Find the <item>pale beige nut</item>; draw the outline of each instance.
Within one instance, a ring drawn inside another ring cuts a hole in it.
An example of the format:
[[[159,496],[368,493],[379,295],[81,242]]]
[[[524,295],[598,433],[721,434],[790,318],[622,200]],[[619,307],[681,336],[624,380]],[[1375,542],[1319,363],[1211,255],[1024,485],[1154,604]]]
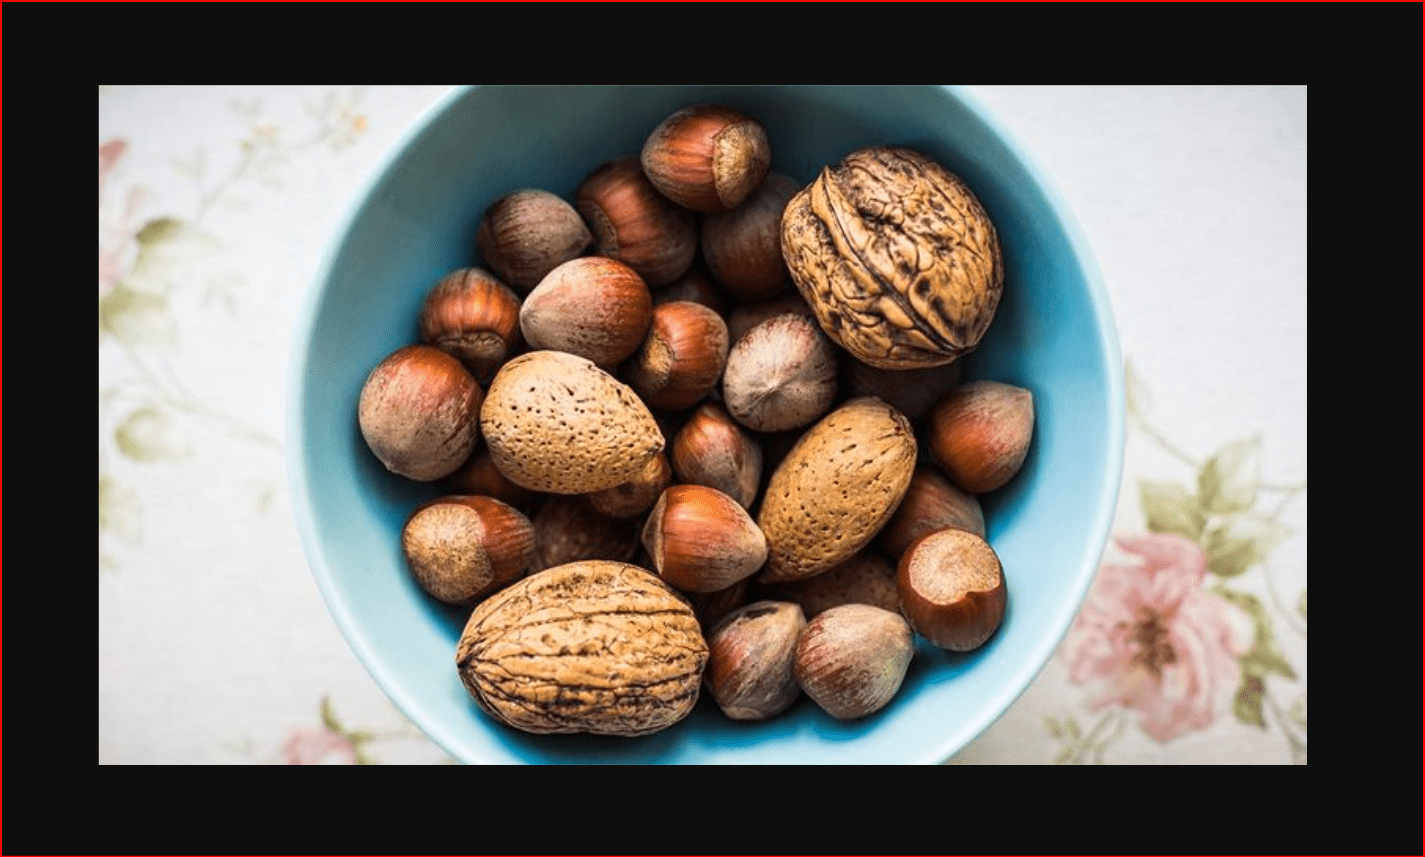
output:
[[[631,564],[603,561],[564,564],[529,576],[483,600],[471,613],[456,647],[455,658],[460,678],[476,704],[491,717],[515,729],[536,734],[575,733],[639,737],[669,728],[691,713],[699,696],[709,650],[693,611],[686,601],[651,572]]]
[[[1002,624],[1007,606],[1007,584],[998,555],[984,538],[964,530],[948,528],[921,537],[902,555],[897,572],[897,584],[901,597],[902,611],[915,631],[940,648],[958,652],[971,651],[985,644]]]
[[[545,350],[526,353],[507,362],[493,379],[480,412],[480,428],[497,468],[510,480],[531,490],[560,494],[583,494],[617,486],[638,477],[651,458],[664,450],[664,437],[651,413],[631,389],[584,358],[562,352]]]
[[[908,369],[945,364],[976,348],[995,315],[1003,291],[1004,267],[998,234],[986,211],[966,183],[927,155],[903,147],[875,146],[853,152],[837,165],[827,167],[787,205],[783,220],[782,250],[793,281],[814,310],[827,335],[862,361],[877,367]]]
[[[799,639],[795,656],[794,669],[799,685],[808,696],[830,715],[839,720],[859,719],[883,709],[899,691],[914,655],[914,633],[902,614],[866,604],[846,604],[829,609],[809,620]]]
[[[757,721],[769,719],[787,710],[801,695],[794,668],[796,646],[808,621],[797,603],[764,599],[741,607],[724,617],[708,636],[710,655],[704,675],[705,688],[723,713],[734,720]]]
[[[765,490],[757,520],[768,541],[768,561],[758,579],[766,583],[806,578],[828,570],[868,546],[901,502],[913,474],[918,448],[910,422],[893,408],[876,398],[857,398],[842,405],[811,427],[777,466]]]
[[[805,427],[826,414],[834,402],[838,389],[838,363],[834,345],[810,318],[794,313],[785,313],[760,322],[735,342],[729,351],[722,379],[723,401],[729,413],[742,425],[759,432],[774,432]]]

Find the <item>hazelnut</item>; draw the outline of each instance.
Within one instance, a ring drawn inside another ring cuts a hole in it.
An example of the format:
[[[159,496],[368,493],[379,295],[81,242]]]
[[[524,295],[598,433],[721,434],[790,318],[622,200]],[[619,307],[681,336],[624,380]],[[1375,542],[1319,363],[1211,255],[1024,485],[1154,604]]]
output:
[[[744,606],[727,615],[708,635],[709,658],[704,674],[704,685],[722,712],[734,720],[751,721],[764,720],[786,711],[802,695],[793,669],[797,642],[807,623],[801,608],[796,603],[762,600]]]
[[[729,211],[706,214],[702,222],[700,240],[704,260],[716,282],[737,299],[747,301],[768,298],[792,288],[790,276],[781,252],[781,218],[787,203],[800,189],[801,185],[785,175],[773,173],[742,203]]]
[[[948,528],[920,537],[902,556],[896,573],[903,613],[915,631],[940,648],[958,652],[970,651],[984,644],[1000,626],[1006,611],[1007,587],[999,557],[984,538],[965,530]]]
[[[479,415],[484,396],[480,385],[458,359],[434,346],[407,345],[391,353],[372,370],[364,384],[358,401],[358,424],[362,435],[374,455],[393,473],[421,482],[436,481],[451,474],[470,458],[480,437]]]
[[[899,690],[914,654],[914,634],[906,619],[898,613],[870,605],[853,603],[830,608],[809,620],[798,641],[795,654],[794,671],[799,685],[806,694],[830,715],[839,720],[851,720],[869,715],[885,707]]]
[[[570,203],[554,193],[538,189],[520,189],[503,196],[484,211],[476,236],[477,249],[486,264],[507,284],[523,293],[530,291],[555,267],[582,254],[593,243],[593,236],[583,219]]]
[[[623,520],[612,518],[595,510],[582,495],[551,495],[543,501],[532,519],[535,532],[536,549],[533,570],[542,570],[576,561],[597,560],[630,561],[639,547],[640,528],[636,519]]]
[[[467,267],[452,272],[441,278],[427,294],[418,318],[420,340],[458,357],[480,384],[488,384],[501,364],[523,344],[519,321],[520,300],[510,288],[482,268]]]
[[[811,577],[771,585],[768,591],[777,598],[797,602],[807,617],[813,617],[832,607],[850,603],[868,604],[895,612],[900,610],[900,601],[896,581],[896,565],[874,550],[867,549],[858,553],[828,570]]]
[[[726,616],[747,603],[753,588],[752,578],[745,578],[724,589],[704,593],[683,591],[683,595],[693,609],[706,636]],[[652,567],[651,559],[644,567]]]
[[[445,603],[467,605],[519,579],[531,565],[534,555],[534,530],[529,518],[510,506],[492,498],[473,495],[453,495],[438,498],[421,505],[409,517],[402,530],[402,550],[408,565],[420,586],[430,595]]]
[[[640,158],[643,169],[654,186],[663,194],[683,207],[701,212],[725,211],[737,207],[762,183],[770,168],[771,158],[770,144],[765,129],[755,120],[733,109],[720,105],[698,104],[679,109],[659,123],[647,137]]]
[[[719,403],[705,402],[696,409],[688,420],[674,436],[671,445],[670,462],[676,479],[682,483],[697,484],[716,489],[731,497],[746,509],[750,509],[757,495],[761,480],[763,455],[760,443],[735,421]]]
[[[575,207],[589,225],[594,237],[593,253],[620,260],[638,272],[650,287],[656,289],[673,283],[692,266],[698,247],[697,216],[661,194],[649,181],[635,156],[624,156],[601,165],[582,181],[575,193]]]
[[[1033,432],[1034,416],[1033,395],[1028,389],[996,381],[976,380],[961,385],[948,392],[926,416],[926,434],[931,454],[949,478],[964,490],[974,494],[984,494],[1003,486],[1020,470],[1026,458]]]
[[[915,540],[931,532],[949,527],[954,527],[970,531],[982,537],[986,536],[986,527],[981,504],[978,497],[960,488],[946,478],[932,465],[918,465],[901,503],[878,537],[879,546],[890,556],[898,560]]]
[[[598,512],[612,518],[631,519],[648,512],[662,494],[674,481],[667,454],[660,452],[648,460],[645,468],[634,479],[611,488],[595,491],[585,495],[590,505]]]
[[[620,261],[600,256],[584,256],[558,265],[526,296],[520,311],[520,325],[525,339],[532,348],[561,351],[581,356],[608,372],[635,352],[645,339],[652,317],[652,300],[646,284],[636,271]]]
[[[685,301],[676,301],[655,305],[652,311],[652,322],[643,343],[621,370],[625,381],[652,409],[681,410],[690,407],[717,388],[728,357],[729,345],[726,324],[720,315],[702,304]]]
[[[738,422],[756,431],[773,432],[807,426],[826,414],[834,402],[838,389],[838,371],[835,347],[813,320],[801,315],[788,313],[776,316],[753,327],[731,347],[723,379],[723,398],[729,412]]]
[[[694,592],[708,592],[724,589],[756,573],[766,560],[767,544],[762,532],[743,507],[726,494],[705,486],[680,484],[669,487],[659,499],[650,513],[642,532],[642,543],[659,575],[676,589]]]

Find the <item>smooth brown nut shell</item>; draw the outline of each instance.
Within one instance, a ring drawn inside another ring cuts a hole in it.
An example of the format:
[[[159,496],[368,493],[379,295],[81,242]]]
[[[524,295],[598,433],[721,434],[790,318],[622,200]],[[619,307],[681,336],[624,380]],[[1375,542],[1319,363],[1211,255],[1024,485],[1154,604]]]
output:
[[[794,664],[795,675],[802,690],[830,715],[840,720],[852,720],[869,715],[885,707],[900,689],[914,653],[914,635],[907,621],[898,613],[866,604],[847,604],[831,608],[810,619],[798,642]]]
[[[954,388],[935,405],[926,417],[927,444],[934,459],[954,483],[972,494],[984,494],[1002,487],[1020,471],[1026,458],[1032,438],[1035,418],[1033,396],[1027,388],[989,380],[975,380]]]
[[[716,282],[739,301],[766,299],[791,288],[791,280],[781,250],[781,219],[787,203],[802,187],[801,183],[779,173],[771,173],[743,203],[728,211],[706,214],[702,221],[700,239],[703,258]]]
[[[813,308],[826,334],[860,360],[876,367],[908,369],[945,364],[976,348],[996,313],[1003,288],[1004,268],[998,235],[983,207],[964,181],[924,154],[901,147],[874,146],[851,153],[839,164],[827,167],[787,205],[783,220],[782,248],[793,282]]]
[[[701,212],[725,211],[737,207],[764,181],[771,163],[770,145],[765,129],[754,118],[722,105],[696,104],[679,109],[659,123],[648,135],[640,155],[640,163],[650,182],[664,195],[685,208]]]
[[[487,446],[481,444],[464,465],[441,481],[441,487],[447,494],[488,496],[501,501],[525,513],[532,508],[536,493],[512,482],[499,471]]]
[[[960,652],[971,651],[983,645],[1002,624],[1007,604],[1007,587],[1000,560],[989,543],[976,534],[952,527],[919,538],[902,556],[897,572],[897,584],[901,597],[901,610],[915,631],[940,648]]]
[[[770,583],[807,578],[836,566],[867,546],[893,514],[908,487],[915,466],[917,445],[908,419],[875,397],[849,400],[809,429],[777,466],[765,490],[757,520],[768,541],[768,560],[759,580]]]
[[[534,555],[534,529],[528,518],[513,507],[489,497],[473,495],[449,495],[424,503],[409,516],[402,530],[402,549],[409,568],[423,589],[442,602],[457,605],[468,604],[519,579],[531,565]]]
[[[652,322],[642,345],[620,369],[620,374],[651,409],[681,410],[692,406],[715,390],[722,377],[729,353],[729,342],[726,323],[718,313],[699,303],[687,301],[671,301],[653,306]]]
[[[369,374],[360,393],[357,410],[359,429],[372,452],[389,471],[416,481],[431,482],[452,474],[471,456],[480,438],[479,416],[484,398],[480,385],[456,357],[430,345],[410,345],[399,348],[383,359]]]
[[[599,513],[615,519],[633,519],[649,511],[667,488],[673,484],[673,473],[666,454],[661,452],[649,460],[645,468],[633,479],[614,487],[589,493],[585,496],[590,506]]]
[[[598,256],[586,256],[571,260],[553,268],[525,298],[520,308],[519,323],[524,338],[531,348],[558,350],[581,356],[610,371],[636,351],[645,340],[652,318],[652,299],[646,284],[636,271],[618,260]]]
[[[761,483],[763,460],[762,448],[758,440],[728,415],[724,407],[716,402],[705,402],[696,409],[674,436],[671,445],[670,463],[677,481],[708,486],[730,496],[745,508],[751,509]]]
[[[558,351],[545,350],[526,353],[507,362],[493,379],[480,412],[480,429],[497,467],[510,480],[531,490],[559,494],[584,494],[620,485],[639,476],[651,458],[664,450],[665,440],[656,420],[632,390],[585,358]]]
[[[591,561],[562,565],[529,576],[490,596],[474,608],[457,644],[455,661],[463,684],[481,710],[510,727],[534,734],[571,733],[623,736],[647,735],[670,727],[692,712],[699,695],[709,650],[692,609],[683,598],[649,571],[627,563]]]
[[[842,359],[842,387],[845,394],[851,396],[876,396],[890,403],[913,421],[920,421],[934,404],[961,382],[964,363],[958,360],[948,364],[917,369],[883,369],[870,366],[843,352]]]
[[[486,264],[510,287],[525,293],[532,289],[557,265],[581,255],[593,243],[593,236],[583,219],[570,203],[554,193],[540,189],[527,188],[508,193],[489,206],[483,214],[476,236],[477,249]]]
[[[519,323],[520,299],[510,288],[490,273],[480,268],[466,267],[452,272],[441,278],[427,294],[418,318],[418,330],[421,340],[450,353],[462,362],[480,384],[487,384],[507,357],[516,352],[524,343]]]
[[[737,501],[718,490],[699,485],[673,485],[666,490],[650,512],[642,533],[642,543],[660,576],[676,589],[693,592],[710,592],[724,589],[755,574],[767,558],[767,542],[759,527]]]
[[[802,695],[794,671],[796,645],[807,622],[802,610],[796,603],[768,600],[760,600],[734,610],[720,621],[708,636],[709,660],[704,673],[704,686],[723,713],[734,720],[753,721],[764,720],[786,711]]]
[[[659,192],[648,180],[636,156],[625,156],[605,163],[588,175],[576,190],[575,207],[589,225],[594,235],[593,253],[620,260],[637,271],[651,288],[657,289],[675,282],[692,267],[698,248],[698,229],[695,213],[678,205]]]
[[[986,527],[981,504],[978,497],[960,488],[946,478],[932,465],[921,465],[916,468],[905,496],[896,511],[879,536],[878,542],[886,554],[898,561],[910,544],[923,535],[948,527],[954,527],[971,531],[982,537],[986,536]]]
[[[900,599],[896,581],[896,565],[873,549],[866,549],[826,571],[804,579],[771,585],[767,591],[777,598],[798,603],[807,617],[813,617],[832,607],[850,603],[868,604],[895,612],[900,610]]]

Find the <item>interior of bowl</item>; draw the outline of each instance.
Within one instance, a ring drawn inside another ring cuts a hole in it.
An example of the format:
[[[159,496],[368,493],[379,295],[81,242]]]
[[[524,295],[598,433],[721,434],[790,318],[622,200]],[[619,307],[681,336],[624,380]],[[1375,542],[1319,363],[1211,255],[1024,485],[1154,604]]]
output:
[[[1067,629],[1096,570],[1115,509],[1123,444],[1123,395],[1121,361],[1110,308],[1090,251],[1065,205],[1015,143],[971,97],[953,87],[850,87],[502,87],[459,88],[428,111],[375,174],[331,247],[297,330],[288,431],[294,505],[310,565],[339,627],[376,681],[410,719],[456,758],[471,763],[857,763],[942,762],[992,723],[1033,679]],[[985,498],[988,534],[1004,565],[1010,594],[1008,612],[998,634],[974,653],[955,655],[921,643],[900,693],[888,708],[861,721],[836,722],[806,698],[768,723],[731,722],[705,697],[690,717],[659,734],[636,739],[528,735],[500,726],[476,709],[454,669],[454,650],[465,616],[425,596],[406,571],[399,547],[399,532],[410,511],[436,489],[390,476],[371,455],[357,429],[356,404],[365,376],[386,354],[415,339],[415,319],[424,294],[442,274],[478,262],[472,247],[483,209],[506,192],[530,186],[569,198],[586,173],[609,158],[638,151],[647,132],[671,111],[696,101],[719,101],[761,120],[772,143],[775,170],[804,181],[860,146],[892,143],[922,150],[962,176],[980,198],[1001,236],[1006,272],[1003,301],[985,339],[967,360],[965,374],[1027,386],[1035,394],[1036,432],[1026,465],[1010,485]]]

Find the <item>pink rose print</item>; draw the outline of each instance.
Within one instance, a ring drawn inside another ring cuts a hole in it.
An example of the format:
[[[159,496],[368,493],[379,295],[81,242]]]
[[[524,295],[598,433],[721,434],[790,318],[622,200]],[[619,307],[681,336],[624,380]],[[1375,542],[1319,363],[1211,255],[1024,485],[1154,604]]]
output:
[[[283,745],[283,762],[291,765],[346,764],[357,764],[357,755],[355,747],[347,738],[329,729],[323,728],[302,728],[294,731]]]
[[[1086,601],[1060,650],[1074,683],[1094,686],[1089,705],[1096,710],[1116,704],[1137,710],[1145,733],[1164,743],[1188,731],[1206,728],[1229,704],[1242,676],[1239,658],[1253,646],[1254,623],[1243,611],[1202,587],[1209,561],[1201,546],[1179,535],[1159,533],[1116,539],[1118,546],[1136,560],[1129,563],[1105,562]]]

